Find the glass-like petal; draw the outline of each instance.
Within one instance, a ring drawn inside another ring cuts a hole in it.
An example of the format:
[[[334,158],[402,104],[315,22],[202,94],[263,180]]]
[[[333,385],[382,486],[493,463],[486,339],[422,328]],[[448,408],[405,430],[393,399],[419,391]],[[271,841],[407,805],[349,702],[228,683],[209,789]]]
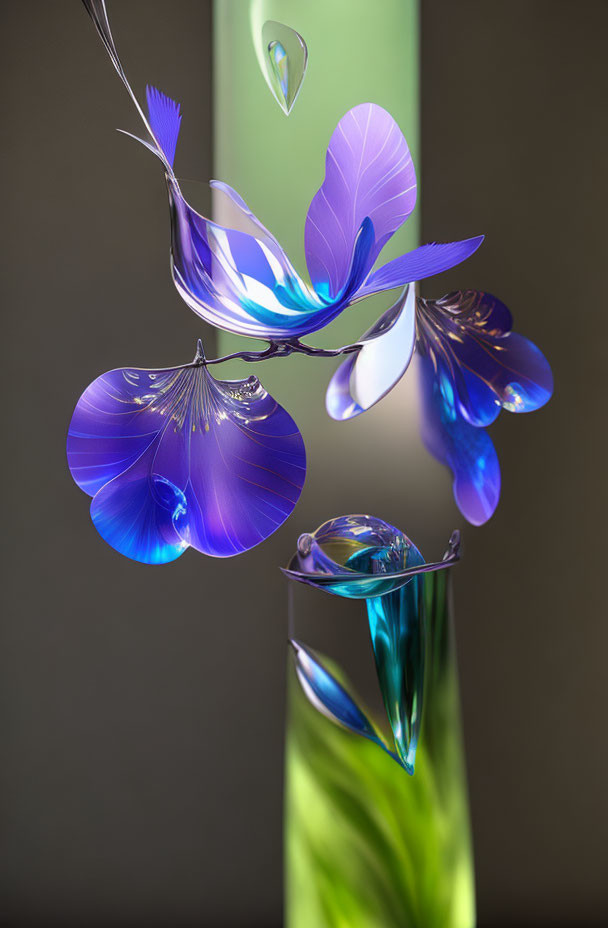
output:
[[[283,573],[289,578],[339,596],[356,599],[366,599],[387,594],[404,586],[417,574],[443,569],[459,559],[459,535],[456,531],[441,562],[421,563],[420,555],[414,545],[402,532],[379,519],[366,515],[347,515],[330,520],[322,525],[313,533],[299,536],[297,550],[287,568],[282,568]],[[362,552],[366,552],[367,563],[364,570],[356,569],[356,556]],[[388,550],[391,556],[387,561],[385,554]]]
[[[418,330],[420,339],[443,380],[450,379],[458,411],[473,426],[485,426],[494,421],[501,407],[513,412],[529,412],[537,409],[546,403],[552,394],[553,380],[549,364],[536,346],[524,337],[511,331],[512,319],[508,308],[494,296],[480,291],[468,290],[453,292],[436,301],[418,299]]]
[[[355,417],[373,406],[389,392],[403,376],[410,362],[415,343],[415,318],[416,302],[415,287],[412,283],[398,300],[360,339],[361,349],[347,356],[335,372],[328,386],[326,397],[327,413],[336,420],[345,420]]]
[[[369,270],[383,246],[413,211],[416,200],[416,178],[411,156],[405,139],[394,119],[378,105],[367,103],[355,107],[346,113],[331,136],[326,156],[325,177],[322,186],[313,198],[307,215],[305,229],[305,247],[308,270],[316,291],[327,300],[336,299],[346,283],[357,232],[366,217],[373,221],[375,240],[369,256]]]
[[[132,559],[149,564],[158,564],[172,562],[187,549],[188,545],[177,533],[174,522],[176,515],[184,506],[184,496],[173,484],[152,473],[155,446],[151,446],[139,459],[124,472],[103,486],[95,495],[91,504],[91,518],[101,537],[114,549]]]
[[[387,750],[374,727],[346,690],[322,664],[309,648],[300,642],[292,639],[289,643],[293,646],[297,676],[304,692],[311,704],[330,720],[354,733],[367,738]]]
[[[397,753],[408,772],[413,773],[421,718],[424,683],[424,617],[422,593],[423,573],[412,578],[411,582],[393,592],[367,600],[369,626],[379,682]],[[370,572],[379,570],[378,560],[389,571],[395,558],[393,548],[367,548],[353,555],[346,563],[353,569]],[[421,554],[410,541],[407,560],[413,567],[425,564]]]
[[[176,180],[168,177],[172,219],[172,270],[176,287],[189,307],[204,319],[217,327],[239,334],[272,340],[299,337],[322,328],[335,318],[355,297],[369,269],[369,252],[374,240],[374,231],[370,219],[364,219],[356,235],[344,286],[337,300],[329,303],[318,296],[297,274],[278,244],[256,219],[260,237],[217,225],[199,214],[184,200]]]
[[[482,235],[464,240],[448,243],[432,243],[424,245],[389,262],[370,275],[357,295],[361,298],[386,290],[401,287],[408,283],[425,279],[450,269],[470,257],[479,248],[485,237]]]
[[[265,391],[256,377],[234,382],[215,381],[199,353],[191,365],[155,371],[123,368],[103,375],[91,384],[78,402],[69,428],[67,450],[69,467],[77,484],[94,497],[91,512],[94,521],[104,539],[123,554],[149,564],[174,559],[188,544],[207,554],[220,557],[234,555],[253,547],[274,532],[291,513],[301,493],[306,469],[304,444],[296,425],[286,411]]]
[[[453,478],[453,491],[458,508],[469,522],[475,525],[483,525],[493,514],[500,499],[500,469],[497,455],[490,437],[483,428],[473,426],[460,414],[451,379],[435,369],[430,357],[422,353],[419,357],[420,388],[422,405],[421,426],[422,439],[429,453],[452,470]]]

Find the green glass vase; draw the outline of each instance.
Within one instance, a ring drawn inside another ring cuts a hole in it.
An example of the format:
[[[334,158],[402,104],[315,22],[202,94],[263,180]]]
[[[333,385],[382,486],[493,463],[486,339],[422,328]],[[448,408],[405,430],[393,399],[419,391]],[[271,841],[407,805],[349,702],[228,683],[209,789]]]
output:
[[[451,607],[449,569],[422,577],[421,622],[424,638],[424,695],[414,775],[410,775],[376,744],[337,726],[310,703],[300,686],[292,658],[289,663],[285,787],[285,879],[287,928],[471,928],[475,923],[474,880]],[[343,640],[348,621],[353,631],[344,647],[344,663],[357,667],[364,686],[359,704],[368,704],[367,715],[382,729],[380,705],[373,706],[372,675],[367,662],[372,646],[361,633],[365,628],[365,611],[361,602],[328,597],[318,589],[291,588],[291,636],[301,637],[314,647],[320,640],[326,647],[332,644],[331,611],[335,613],[334,641]],[[323,663],[352,695],[361,679],[347,680],[339,665],[323,654]]]

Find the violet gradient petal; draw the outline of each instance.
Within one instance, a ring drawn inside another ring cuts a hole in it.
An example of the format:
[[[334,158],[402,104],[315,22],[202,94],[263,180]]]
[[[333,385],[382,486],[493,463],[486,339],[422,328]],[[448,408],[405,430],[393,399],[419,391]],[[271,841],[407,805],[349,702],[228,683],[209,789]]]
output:
[[[404,286],[408,283],[424,279],[446,271],[467,259],[476,251],[484,240],[484,236],[480,235],[466,240],[448,243],[433,243],[424,245],[389,262],[370,275],[358,294],[360,298],[381,291]]]
[[[389,392],[403,376],[410,362],[415,344],[415,318],[416,302],[415,287],[412,283],[398,300],[360,339],[361,347],[358,352],[350,354],[340,365],[331,379],[326,394],[326,410],[332,418],[341,421],[355,417],[373,406]]]
[[[484,429],[470,425],[458,411],[451,380],[437,373],[429,357],[420,352],[419,365],[421,400],[421,433],[424,444],[431,455],[451,469],[453,476],[453,492],[458,507],[465,518],[474,525],[481,525],[491,518],[499,501],[500,491],[500,466],[493,443]]]
[[[168,481],[151,473],[154,450],[152,446],[130,467],[101,488],[91,502],[91,517],[96,529],[104,540],[119,553],[146,564],[158,564],[171,562],[180,556],[189,546],[177,534],[174,523],[175,515],[183,507],[184,497],[176,487]]]
[[[326,155],[325,176],[323,183],[311,202],[305,223],[305,248],[308,271],[316,291],[326,299],[336,299],[345,285],[357,232],[366,216],[372,221],[375,231],[375,242],[370,257],[370,269],[384,244],[412,213],[416,200],[416,177],[407,143],[393,117],[378,105],[366,103],[349,110],[338,124],[331,137]]]
[[[476,426],[485,426],[494,421],[501,407],[514,412],[530,412],[546,404],[552,393],[553,381],[550,366],[541,352],[531,341],[511,331],[511,316],[507,308],[495,296],[479,291],[454,291],[437,301],[418,300],[419,337],[434,360],[435,366],[449,371],[460,412],[469,423]]]
[[[123,554],[149,564],[175,559],[189,544],[206,554],[224,557],[242,552],[264,540],[282,524],[296,505],[304,482],[306,467],[303,439],[290,416],[264,389],[255,377],[236,382],[216,382],[202,362],[159,371],[123,369],[104,374],[88,387],[76,407],[68,435],[68,464],[77,484],[94,496],[91,508],[92,519],[105,540]]]

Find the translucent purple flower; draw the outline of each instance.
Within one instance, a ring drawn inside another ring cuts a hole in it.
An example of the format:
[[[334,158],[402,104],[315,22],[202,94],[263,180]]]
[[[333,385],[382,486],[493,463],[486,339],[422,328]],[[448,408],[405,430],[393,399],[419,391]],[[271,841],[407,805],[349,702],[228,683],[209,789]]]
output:
[[[327,148],[325,180],[311,202],[305,225],[305,254],[312,287],[299,276],[276,239],[251,212],[239,194],[225,184],[212,181],[212,186],[227,195],[240,213],[241,224],[252,232],[225,228],[198,214],[185,200],[172,170],[166,173],[172,212],[172,268],[175,285],[188,306],[206,321],[234,333],[273,340],[297,338],[323,328],[350,304],[372,294],[441,272],[469,257],[482,242],[482,236],[455,243],[422,246],[372,273],[372,268],[384,245],[412,212],[416,201],[416,177],[407,143],[393,118],[377,104],[363,104],[350,110],[339,122]],[[167,162],[171,163],[179,126],[179,107],[154,90],[148,89],[149,123]]]
[[[288,518],[297,502],[305,480],[306,462],[303,440],[292,418],[264,389],[256,377],[230,383],[213,379],[199,350],[193,364],[159,370],[118,369],[100,376],[86,389],[77,404],[70,424],[67,445],[68,464],[75,482],[92,497],[91,518],[104,540],[122,554],[145,563],[156,564],[176,560],[189,545],[203,553],[219,557],[236,555],[264,541]]]
[[[478,526],[488,520],[495,511],[500,496],[500,468],[494,447],[485,430],[499,415],[501,408],[516,413],[535,411],[551,398],[553,384],[551,369],[543,354],[531,341],[512,331],[512,314],[502,302],[490,294],[473,290],[451,292],[437,301],[417,298],[415,312],[415,341],[420,360],[421,426],[423,440],[429,452],[453,471],[456,503],[467,520]],[[327,411],[336,419],[352,418],[380,400],[401,378],[412,355],[414,336],[411,325],[399,324],[400,315],[393,306],[388,325],[382,326],[383,317],[361,340],[362,348],[341,364],[329,384],[327,395]],[[366,394],[360,386],[364,379],[362,367],[365,371]],[[381,350],[370,353],[377,345]]]
[[[171,206],[172,236],[171,258],[174,283],[187,305],[206,321],[229,332],[276,341],[298,338],[324,327],[348,306],[365,297],[443,272],[469,257],[481,245],[483,235],[453,243],[427,244],[372,271],[384,245],[411,214],[416,202],[416,176],[407,142],[391,115],[377,104],[365,103],[350,109],[341,119],[331,137],[325,159],[325,178],[309,207],[305,225],[305,254],[311,285],[301,279],[277,240],[250,210],[240,195],[226,184],[211,182],[231,199],[247,231],[225,228],[199,214],[185,201],[172,166],[181,122],[180,105],[153,88],[147,88],[148,115],[144,114],[127,79],[114,44],[103,0],[84,0],[108,53],[144,122],[150,141],[138,139],[160,159],[164,165]]]

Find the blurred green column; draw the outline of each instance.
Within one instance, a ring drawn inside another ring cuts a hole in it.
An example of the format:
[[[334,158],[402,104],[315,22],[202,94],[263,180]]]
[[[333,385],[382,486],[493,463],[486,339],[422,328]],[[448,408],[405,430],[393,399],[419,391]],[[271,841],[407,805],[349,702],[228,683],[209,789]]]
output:
[[[326,147],[337,122],[351,107],[364,102],[377,102],[391,113],[406,135],[415,165],[419,162],[419,130],[418,3],[410,0],[262,0],[214,0],[214,167],[217,177],[235,187],[283,245],[299,273],[307,274],[304,259],[304,221],[310,201],[323,180]],[[268,19],[287,24],[305,37],[309,55],[308,69],[300,94],[289,117],[284,114],[270,92],[259,67],[254,43]],[[356,313],[355,330],[349,313],[315,338],[315,343],[336,344],[352,340],[374,321],[386,300],[369,300]],[[383,251],[383,260],[391,259],[418,244],[419,224],[417,211]],[[220,349],[222,353],[243,341],[227,335],[220,335]],[[272,364],[272,375],[293,376],[285,364]]]
[[[419,78],[419,8],[415,0],[214,0],[214,177],[232,185],[284,247],[297,270],[305,276],[304,223],[310,201],[323,180],[327,144],[339,119],[352,107],[365,102],[378,103],[392,114],[407,138],[420,183]],[[276,572],[278,559],[286,562],[300,532],[312,530],[325,519],[346,512],[370,512],[398,525],[423,544],[437,546],[445,541],[445,508],[452,506],[448,481],[424,453],[417,434],[411,390],[414,378],[407,378],[375,409],[351,423],[335,423],[325,414],[324,391],[337,363],[294,356],[250,366],[235,361],[222,366],[222,377],[242,378],[254,372],[276,399],[290,411],[305,438],[308,462],[307,485],[294,515],[263,549],[268,573]],[[352,889],[349,921],[339,920],[340,904],[324,909],[318,880],[332,880],[329,873],[314,873],[315,848],[302,845],[291,811],[297,804],[297,769],[287,760],[287,823],[288,838],[286,926],[298,928],[388,928],[369,913],[354,920]],[[258,64],[262,27],[269,19],[288,25],[304,36],[309,54],[307,75],[290,116],[285,116],[269,89]],[[392,296],[380,295],[349,308],[330,326],[307,339],[313,345],[336,346],[356,340],[390,304]],[[466,797],[459,767],[453,783],[464,809],[461,856],[465,869],[460,917],[443,923],[401,921],[399,928],[416,924],[417,928],[472,927],[472,880],[466,818]],[[381,256],[383,263],[419,245],[419,205],[405,225],[394,235]],[[252,592],[260,583],[260,560],[239,559],[239,584]],[[270,621],[285,615],[285,601],[270,584],[264,594]],[[263,344],[219,332],[218,354]],[[214,219],[231,225],[223,200],[214,201]],[[288,723],[296,727],[301,716],[292,693]],[[395,764],[400,789],[409,791],[412,781]],[[429,872],[409,875],[409,879],[431,880]],[[301,876],[309,867],[310,885],[302,887]],[[416,492],[404,492],[406,472]],[[457,694],[452,709],[458,719]]]

